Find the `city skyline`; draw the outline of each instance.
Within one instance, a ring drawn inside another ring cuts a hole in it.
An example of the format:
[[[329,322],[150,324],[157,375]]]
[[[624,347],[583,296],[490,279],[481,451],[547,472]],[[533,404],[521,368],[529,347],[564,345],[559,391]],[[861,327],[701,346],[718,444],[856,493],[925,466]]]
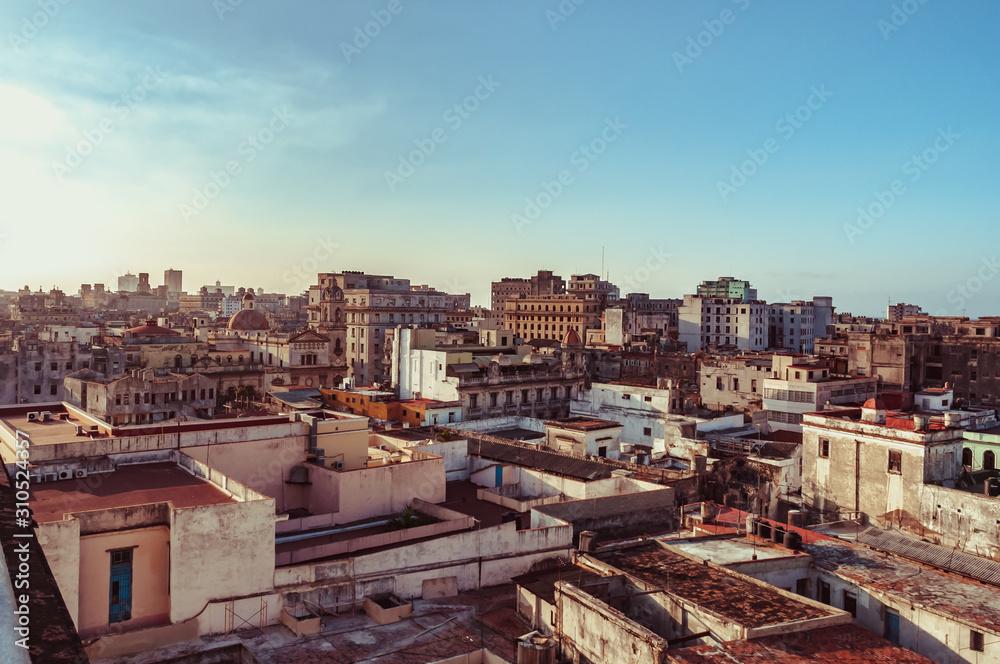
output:
[[[626,8],[568,1],[527,7],[378,1],[336,8],[314,2],[288,8],[220,0],[147,8],[55,3],[47,14],[37,1],[10,2],[0,17],[8,55],[0,63],[0,170],[8,187],[0,233],[1,288],[56,285],[73,293],[81,281],[104,281],[144,264],[152,275],[185,258],[188,283],[251,282],[270,291],[297,292],[308,286],[293,273],[349,269],[398,275],[445,290],[468,290],[478,304],[487,304],[489,281],[547,270],[596,273],[605,248],[605,274],[620,285],[661,254],[670,257],[634,290],[678,298],[703,280],[727,274],[751,280],[767,302],[831,295],[840,310],[878,316],[888,300],[919,303],[927,312],[977,316],[1000,312],[996,261],[987,243],[939,240],[950,229],[988,238],[996,222],[995,156],[1000,137],[995,121],[997,45],[990,30],[1000,9],[984,1],[945,5],[917,1],[777,8],[745,0],[689,7],[641,3]],[[316,270],[305,270],[319,253],[326,257]]]

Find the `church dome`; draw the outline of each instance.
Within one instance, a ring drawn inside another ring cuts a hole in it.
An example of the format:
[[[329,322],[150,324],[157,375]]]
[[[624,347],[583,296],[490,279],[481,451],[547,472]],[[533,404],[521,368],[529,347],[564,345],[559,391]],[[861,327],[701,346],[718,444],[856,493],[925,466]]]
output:
[[[566,333],[562,341],[563,345],[583,345],[579,335],[574,328],[570,328]]]
[[[252,292],[248,290],[242,299],[242,309],[231,317],[227,325],[227,329],[233,331],[266,331],[270,329],[270,324],[265,314],[255,308],[254,302],[255,298]]]

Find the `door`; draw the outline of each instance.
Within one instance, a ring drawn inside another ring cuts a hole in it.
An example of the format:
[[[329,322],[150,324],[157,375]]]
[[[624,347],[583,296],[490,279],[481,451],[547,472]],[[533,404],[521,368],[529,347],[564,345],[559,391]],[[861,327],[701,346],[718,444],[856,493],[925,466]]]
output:
[[[132,593],[132,560],[133,548],[111,550],[110,588],[109,607],[109,623],[121,622],[131,619]]]
[[[884,634],[885,638],[895,643],[899,644],[900,621],[900,616],[895,612],[887,610],[885,616]]]

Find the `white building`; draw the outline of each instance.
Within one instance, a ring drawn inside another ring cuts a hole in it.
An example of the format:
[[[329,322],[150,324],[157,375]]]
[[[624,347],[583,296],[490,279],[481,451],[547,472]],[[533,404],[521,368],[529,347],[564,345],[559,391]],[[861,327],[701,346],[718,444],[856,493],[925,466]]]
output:
[[[768,305],[760,300],[747,302],[734,298],[709,298],[687,294],[678,311],[678,341],[687,344],[687,352],[696,352],[705,349],[711,344],[722,346],[734,346],[740,350],[764,350],[767,346]]]
[[[803,414],[821,410],[828,404],[862,403],[877,395],[878,377],[831,378],[829,368],[803,363],[804,358],[777,354],[772,361],[772,373],[775,377],[763,380],[764,393],[763,408],[766,413],[769,427],[773,430],[802,431]]]
[[[770,338],[769,347],[774,348],[789,349],[797,353],[812,354],[814,350],[814,342],[817,337],[825,337],[827,325],[832,322],[833,314],[832,297],[815,297],[812,302],[797,300],[790,303],[776,303],[768,305],[769,333]]]
[[[661,379],[658,387],[633,385],[618,383],[594,383],[590,389],[582,391],[577,399],[571,405],[572,414],[619,422],[622,426],[621,438],[624,442],[662,448],[668,416],[682,411],[683,403],[680,391],[675,388],[673,380]]]

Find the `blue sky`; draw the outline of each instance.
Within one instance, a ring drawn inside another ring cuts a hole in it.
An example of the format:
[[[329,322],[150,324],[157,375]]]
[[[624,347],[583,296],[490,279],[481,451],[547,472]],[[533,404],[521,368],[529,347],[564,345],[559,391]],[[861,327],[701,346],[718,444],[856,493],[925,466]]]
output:
[[[183,269],[186,290],[215,280],[292,293],[309,285],[302,274],[349,269],[408,277],[415,282],[473,294],[473,302],[487,303],[490,280],[551,268],[561,274],[600,272],[602,246],[611,279],[659,297],[679,297],[703,280],[727,274],[750,280],[769,302],[832,294],[839,310],[883,315],[887,297],[948,314],[1000,315],[1000,277],[994,256],[1000,195],[997,185],[1000,5],[994,2],[925,0],[805,3],[719,0],[711,2],[477,2],[404,0],[342,3],[194,0],[160,3],[7,0],[0,11],[0,288],[59,286],[74,293],[81,282],[111,282],[125,270],[150,272],[156,284],[167,267]]]

